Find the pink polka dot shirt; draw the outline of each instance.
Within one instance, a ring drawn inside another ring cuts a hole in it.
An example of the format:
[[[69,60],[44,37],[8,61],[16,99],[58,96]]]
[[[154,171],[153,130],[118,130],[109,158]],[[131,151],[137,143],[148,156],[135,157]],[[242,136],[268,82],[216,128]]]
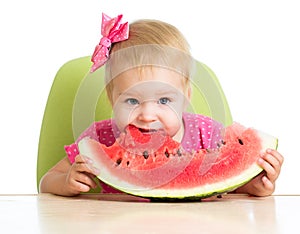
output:
[[[217,148],[217,144],[221,141],[221,132],[223,125],[209,117],[203,115],[190,113],[184,113],[183,116],[184,129],[185,129],[183,138],[181,144],[184,149],[189,152],[195,151],[200,149]],[[76,142],[70,145],[65,146],[65,150],[70,161],[72,164],[75,160],[75,158],[79,153],[78,147],[77,143],[83,138],[87,136],[98,141],[103,144],[107,146],[114,144],[116,138],[119,136],[120,132],[117,127],[113,119],[103,120],[104,121],[95,122],[80,135]],[[118,191],[103,183],[101,183],[103,193],[110,193]]]

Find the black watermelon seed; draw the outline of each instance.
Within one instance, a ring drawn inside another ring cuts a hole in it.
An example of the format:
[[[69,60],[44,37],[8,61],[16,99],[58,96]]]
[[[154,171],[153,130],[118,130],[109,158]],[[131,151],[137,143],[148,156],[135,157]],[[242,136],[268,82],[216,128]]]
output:
[[[143,153],[143,156],[146,160],[149,156],[149,154],[147,150],[146,149]]]
[[[239,142],[242,146],[244,144],[242,140],[240,139],[238,139]]]
[[[177,155],[180,156],[182,156],[182,154],[179,148],[177,151]]]
[[[168,151],[168,150],[165,151],[165,155],[168,159],[170,155]]]
[[[126,163],[128,167],[130,163],[130,162],[128,160]]]
[[[120,159],[117,159],[116,163],[118,164],[116,165],[120,165],[122,161],[122,158],[118,158]]]

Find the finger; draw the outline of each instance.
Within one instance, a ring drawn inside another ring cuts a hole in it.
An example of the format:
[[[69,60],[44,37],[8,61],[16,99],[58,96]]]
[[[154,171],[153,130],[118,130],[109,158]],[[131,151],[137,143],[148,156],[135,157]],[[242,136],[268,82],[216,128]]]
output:
[[[97,186],[96,182],[92,179],[95,177],[91,174],[87,173],[75,172],[73,172],[70,176],[68,180],[69,181],[68,183],[71,190],[72,191],[76,193],[82,192],[86,192],[90,190],[92,188],[96,188]]]
[[[273,183],[269,180],[267,176],[263,176],[262,179],[263,186],[264,186],[266,190],[271,191],[271,193],[275,190],[275,186],[274,183]]]
[[[80,182],[80,174],[83,174],[78,172],[74,172],[72,173],[71,173],[67,180],[67,184],[69,184],[65,186],[67,186],[69,191],[73,194],[79,194],[81,192],[88,192],[90,190],[90,186],[84,183]]]
[[[78,173],[78,174],[75,179],[78,183],[85,185],[81,187],[86,188],[87,185],[88,187],[88,191],[91,188],[96,188],[97,186],[97,185],[93,178],[95,177],[91,174],[87,173]]]
[[[92,159],[86,156],[79,154],[75,157],[75,163],[88,163],[92,164],[93,163]]]
[[[90,186],[84,183],[78,182],[79,181],[74,181],[72,188],[72,189],[78,193],[83,192],[88,192],[91,188]]]
[[[92,164],[88,163],[77,163],[77,162],[73,164],[72,167],[74,167],[75,171],[82,173],[89,173],[95,176],[99,175],[100,172],[98,168],[94,167]]]
[[[76,171],[82,172],[86,172],[90,173],[94,175],[98,175],[99,173],[99,169],[94,167],[93,164],[93,160],[90,158],[86,156],[80,154],[75,157],[75,161],[74,166],[76,167]]]
[[[91,183],[90,184],[91,188],[95,188],[99,186],[98,185],[95,181],[95,178],[98,178],[94,176],[96,175],[92,174],[86,173],[90,178],[91,179]]]
[[[78,192],[76,193],[78,194],[82,192],[88,192],[92,189],[91,188],[90,186],[83,183],[77,182],[76,182],[74,187],[74,191]]]
[[[262,167],[263,168],[265,172],[267,177],[272,181],[274,182],[277,179],[279,172],[277,172],[273,166],[267,161],[266,162],[264,155],[263,157],[258,159],[258,165]]]
[[[269,154],[273,155],[278,161],[280,165],[282,165],[284,160],[283,156],[276,150],[272,149],[267,149],[266,153],[267,152]]]
[[[281,170],[281,166],[283,162],[283,157],[277,151],[271,150],[267,150],[267,153],[262,156],[262,158],[270,164],[275,170],[275,172],[277,175],[278,176]]]

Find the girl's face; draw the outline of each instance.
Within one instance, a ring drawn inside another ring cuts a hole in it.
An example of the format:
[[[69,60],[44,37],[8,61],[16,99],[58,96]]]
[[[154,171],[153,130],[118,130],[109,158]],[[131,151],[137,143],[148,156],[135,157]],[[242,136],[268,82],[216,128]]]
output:
[[[125,129],[125,127],[131,124],[137,127],[142,131],[147,132],[151,132],[159,129],[163,129],[175,140],[180,141],[183,135],[182,113],[186,109],[190,96],[190,90],[186,88],[184,77],[176,72],[164,68],[154,67],[144,67],[141,69],[138,68],[129,70],[116,77],[113,81],[112,101],[115,121],[121,131]]]

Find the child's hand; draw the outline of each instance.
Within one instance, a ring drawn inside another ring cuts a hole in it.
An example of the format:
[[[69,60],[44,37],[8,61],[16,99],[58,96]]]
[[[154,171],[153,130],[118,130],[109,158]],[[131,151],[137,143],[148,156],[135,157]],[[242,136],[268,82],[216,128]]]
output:
[[[258,196],[268,196],[272,194],[274,192],[275,188],[275,182],[278,177],[280,173],[281,167],[284,160],[282,155],[277,151],[276,150],[268,149],[258,160],[258,165],[262,167],[265,170],[249,182],[235,191],[238,193],[247,193],[251,195]]]
[[[99,174],[99,170],[92,165],[92,160],[82,155],[78,155],[75,157],[75,161],[70,168],[66,178],[65,188],[67,192],[73,195],[77,195],[81,192],[87,192],[92,188],[96,188],[97,186],[96,182],[92,179]]]

